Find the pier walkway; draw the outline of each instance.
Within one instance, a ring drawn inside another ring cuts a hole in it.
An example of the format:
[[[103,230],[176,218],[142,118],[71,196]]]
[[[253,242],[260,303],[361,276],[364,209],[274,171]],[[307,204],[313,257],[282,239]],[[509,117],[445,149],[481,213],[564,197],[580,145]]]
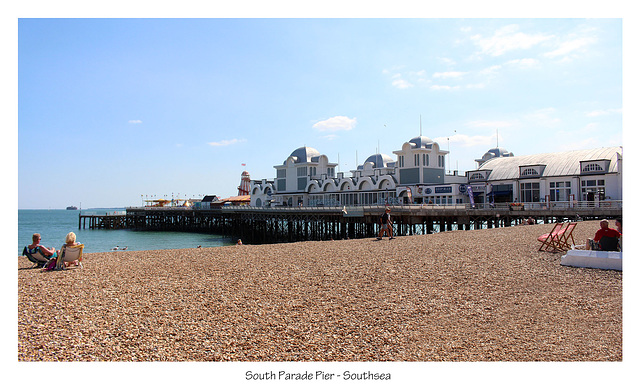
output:
[[[196,209],[181,207],[128,207],[125,214],[107,215],[79,215],[79,228],[102,229],[126,229],[156,231],[173,231],[211,233],[242,239],[243,243],[249,244],[376,237],[379,228],[378,221],[385,207],[379,206],[299,207],[273,207],[263,208],[244,206],[227,206],[216,209]],[[530,217],[541,223],[622,217],[622,201],[595,202],[511,203],[500,203],[495,205],[483,204],[472,206],[468,204],[448,205],[391,205],[391,214],[394,224],[394,235],[413,235],[455,230],[467,230],[518,225]]]

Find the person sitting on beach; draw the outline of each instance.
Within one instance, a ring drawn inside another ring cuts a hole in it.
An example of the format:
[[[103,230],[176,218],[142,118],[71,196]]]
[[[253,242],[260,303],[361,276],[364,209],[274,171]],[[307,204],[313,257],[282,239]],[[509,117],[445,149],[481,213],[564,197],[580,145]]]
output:
[[[41,235],[38,233],[34,233],[32,236],[32,244],[28,245],[27,247],[29,254],[34,254],[39,251],[44,257],[50,260],[54,259],[58,256],[54,247],[49,248],[44,246],[40,244],[41,239]]]
[[[390,214],[391,209],[389,208],[391,207],[386,207],[385,211],[382,215],[380,219],[381,219],[381,228],[379,232],[378,239],[381,240],[384,235],[385,231],[389,236],[390,240],[394,238],[393,236],[392,229],[392,222]]]
[[[620,236],[618,244],[618,250],[621,251],[622,251],[622,218],[620,217],[615,220],[616,229],[620,234]]]
[[[593,239],[588,239],[586,245],[586,250],[600,250],[611,251],[617,249],[617,239],[619,239],[621,235],[617,230],[610,229],[608,220],[604,219],[600,221],[600,229],[596,233]],[[612,238],[616,239],[616,245],[614,249],[607,244],[600,243],[604,237],[606,240],[602,242],[608,242]]]
[[[68,233],[65,239],[65,244],[63,244],[60,250],[62,252],[65,247],[69,246],[73,246],[80,245],[80,243],[76,242],[76,236],[74,232],[69,232],[71,233]],[[68,262],[64,262],[64,267],[67,268],[72,262],[75,266],[79,266],[80,261],[78,260]]]

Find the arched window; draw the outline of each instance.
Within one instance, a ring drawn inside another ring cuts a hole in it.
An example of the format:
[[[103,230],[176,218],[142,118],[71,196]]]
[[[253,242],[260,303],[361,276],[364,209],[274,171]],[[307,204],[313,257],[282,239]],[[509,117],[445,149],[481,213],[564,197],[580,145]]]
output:
[[[536,169],[531,168],[528,168],[523,170],[521,175],[524,176],[535,176],[540,174],[535,170]]]
[[[604,169],[599,164],[595,163],[591,163],[589,164],[588,164],[584,167],[583,172],[587,172],[604,171]]]

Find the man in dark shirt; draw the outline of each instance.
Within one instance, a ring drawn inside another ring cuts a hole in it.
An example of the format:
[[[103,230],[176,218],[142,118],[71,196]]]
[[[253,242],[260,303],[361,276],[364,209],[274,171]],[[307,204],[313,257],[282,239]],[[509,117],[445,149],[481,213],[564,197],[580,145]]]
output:
[[[620,234],[617,230],[611,229],[607,226],[609,226],[608,220],[604,219],[600,221],[600,229],[596,233],[593,239],[587,239],[586,249],[589,250],[591,249],[596,250],[610,250],[608,249],[602,249],[601,239],[605,237],[609,238],[613,238],[617,239],[620,238]]]
[[[391,209],[388,207],[385,208],[385,213],[381,216],[380,220],[381,228],[379,232],[378,239],[381,240],[385,232],[389,235],[390,239],[394,239],[392,229],[392,221],[390,215]]]

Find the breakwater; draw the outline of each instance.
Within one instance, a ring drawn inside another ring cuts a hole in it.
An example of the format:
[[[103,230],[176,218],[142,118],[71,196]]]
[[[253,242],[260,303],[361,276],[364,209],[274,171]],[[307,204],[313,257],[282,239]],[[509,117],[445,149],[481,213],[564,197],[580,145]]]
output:
[[[98,229],[125,229],[156,231],[171,231],[211,233],[239,239],[248,244],[306,241],[316,241],[352,238],[371,238],[378,234],[380,217],[385,206],[305,207],[280,207],[260,208],[245,206],[227,206],[217,209],[196,209],[180,207],[128,207],[125,214],[108,216],[79,215],[79,229]],[[602,203],[575,203],[571,205],[564,203],[533,203],[514,206],[509,204],[472,206],[463,204],[455,205],[419,205],[391,206],[394,234],[399,236],[427,234],[455,230],[471,230],[518,225],[531,217],[538,223],[547,223],[569,220],[586,220],[617,217],[622,215],[622,201]]]

